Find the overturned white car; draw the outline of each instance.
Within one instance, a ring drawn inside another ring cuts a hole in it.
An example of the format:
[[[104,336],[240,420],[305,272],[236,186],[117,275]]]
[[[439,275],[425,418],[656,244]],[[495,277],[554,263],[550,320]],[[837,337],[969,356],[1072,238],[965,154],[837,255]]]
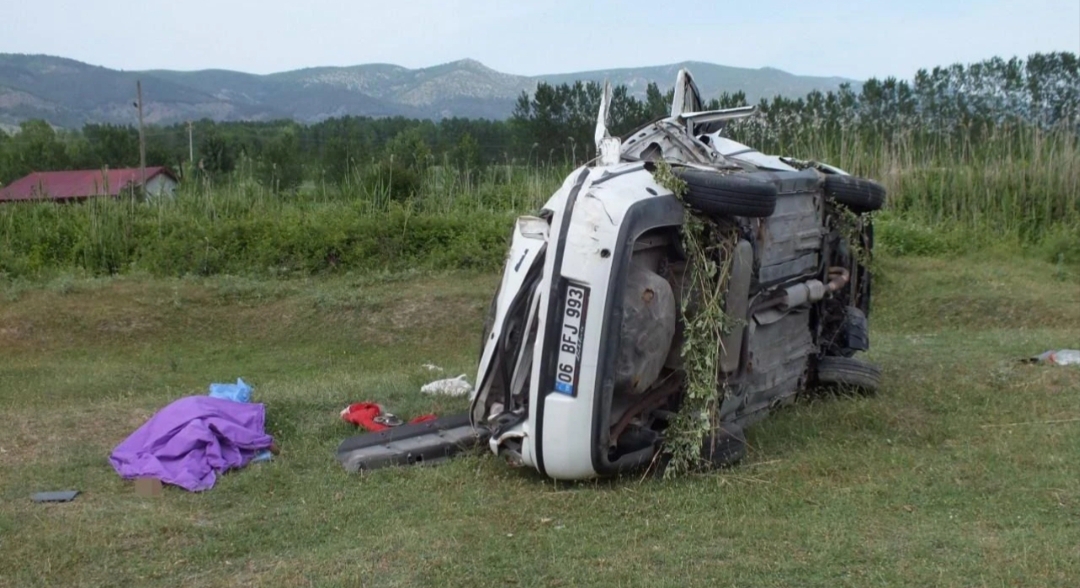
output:
[[[871,276],[864,264],[873,244],[870,220],[858,214],[880,209],[886,196],[883,187],[832,167],[766,155],[720,136],[727,121],[753,114],[753,108],[702,112],[700,96],[688,72],[679,73],[671,114],[620,141],[606,134],[606,92],[597,126],[598,162],[574,171],[536,216],[518,218],[502,279],[487,321],[470,415],[473,426],[490,432],[489,445],[493,452],[556,479],[582,479],[642,467],[663,453],[665,431],[681,405],[682,304],[693,303],[694,290],[682,282],[687,260],[679,236],[687,214],[704,215],[737,237],[724,254],[729,268],[723,298],[723,313],[738,320],[723,334],[715,384],[722,390],[718,419],[722,425],[703,442],[702,457],[718,465],[733,463],[745,453],[743,429],[815,382],[875,389],[881,376],[878,367],[852,356],[868,348],[867,324]],[[653,172],[663,160],[687,186],[681,198],[657,182]]]

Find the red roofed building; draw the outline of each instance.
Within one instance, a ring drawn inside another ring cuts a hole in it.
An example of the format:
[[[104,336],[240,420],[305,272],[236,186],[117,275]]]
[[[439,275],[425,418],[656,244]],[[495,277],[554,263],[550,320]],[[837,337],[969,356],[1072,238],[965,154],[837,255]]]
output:
[[[80,201],[90,198],[107,196],[114,197],[129,193],[140,184],[140,172],[138,168],[133,169],[85,170],[45,172],[36,172],[15,181],[9,185],[0,189],[0,202],[48,200],[64,202]],[[145,193],[149,196],[172,196],[178,183],[176,176],[165,167],[147,167],[146,172],[146,188]]]

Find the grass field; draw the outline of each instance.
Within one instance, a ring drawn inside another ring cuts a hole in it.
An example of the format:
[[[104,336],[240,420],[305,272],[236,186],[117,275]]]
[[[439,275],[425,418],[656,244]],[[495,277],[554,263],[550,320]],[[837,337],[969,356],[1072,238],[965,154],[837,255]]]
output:
[[[433,361],[453,376],[473,370],[482,312],[498,277],[484,273],[412,274],[269,281],[227,277],[174,279],[137,276],[0,283],[0,586],[579,586],[1080,586],[1080,368],[1022,365],[1017,359],[1055,347],[1080,347],[1080,268],[1018,258],[883,258],[874,309],[872,357],[884,366],[885,385],[876,397],[812,396],[751,430],[749,459],[733,470],[668,481],[636,478],[562,485],[504,465],[485,453],[433,468],[388,470],[350,477],[333,461],[333,449],[351,430],[337,415],[347,403],[375,399],[404,416],[460,410],[465,401],[423,398],[417,388],[433,377],[421,365]],[[273,462],[226,474],[208,493],[190,494],[171,487],[158,499],[141,499],[107,465],[111,449],[166,402],[240,376],[254,385],[283,453]],[[37,505],[28,500],[32,492],[70,488],[84,492],[73,504]]]

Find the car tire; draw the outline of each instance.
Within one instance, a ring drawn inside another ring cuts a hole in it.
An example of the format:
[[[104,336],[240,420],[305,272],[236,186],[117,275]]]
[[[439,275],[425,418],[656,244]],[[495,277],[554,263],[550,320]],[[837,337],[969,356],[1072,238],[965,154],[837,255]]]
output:
[[[735,216],[761,218],[770,216],[775,210],[777,195],[777,189],[773,184],[739,174],[723,175],[717,172],[689,169],[685,169],[675,172],[686,184],[686,191],[682,198],[688,205],[704,214],[714,216]]]
[[[884,187],[877,183],[867,179],[843,175],[827,175],[825,179],[824,190],[826,196],[848,208],[858,214],[879,210],[884,205],[886,197],[886,191]]]
[[[816,372],[817,381],[820,385],[853,388],[868,394],[874,393],[879,389],[881,380],[881,370],[879,366],[863,360],[852,357],[827,356],[819,359]]]

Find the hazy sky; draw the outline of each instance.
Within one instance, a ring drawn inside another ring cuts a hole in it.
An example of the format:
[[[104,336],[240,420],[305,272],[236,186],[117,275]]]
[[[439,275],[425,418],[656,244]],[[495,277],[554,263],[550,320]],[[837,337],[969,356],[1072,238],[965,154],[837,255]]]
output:
[[[744,67],[772,66],[798,74],[835,75],[856,78],[894,75],[908,78],[920,67],[975,61],[996,55],[1024,57],[1036,51],[1080,51],[1080,0],[888,0],[887,4],[868,0],[779,1],[663,0],[399,0],[390,2],[313,0],[0,0],[6,5],[0,23],[0,52],[47,53],[120,69],[195,69],[218,68],[264,73],[321,65],[348,65],[377,62],[420,68],[468,57],[504,72],[530,75],[697,60]]]

